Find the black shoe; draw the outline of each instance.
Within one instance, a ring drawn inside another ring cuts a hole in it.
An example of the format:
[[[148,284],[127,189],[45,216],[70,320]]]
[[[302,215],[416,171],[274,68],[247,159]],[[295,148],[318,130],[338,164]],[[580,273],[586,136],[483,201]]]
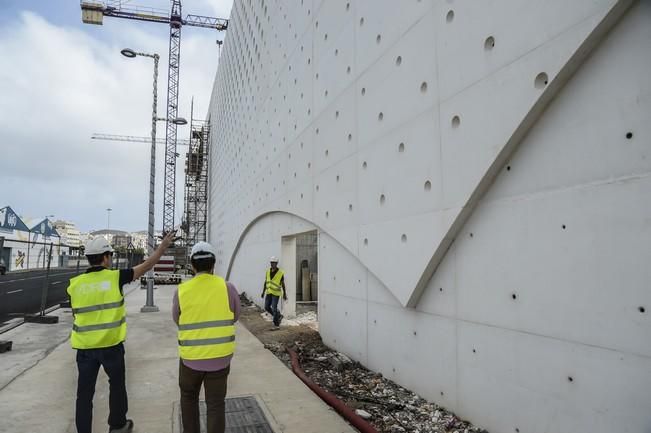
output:
[[[284,318],[284,315],[280,314],[279,317],[278,321],[278,325],[276,326],[280,326],[281,323],[283,318]]]
[[[131,433],[133,429],[134,425],[133,421],[129,419],[128,418],[124,426],[118,429],[111,429],[110,428],[109,433]]]

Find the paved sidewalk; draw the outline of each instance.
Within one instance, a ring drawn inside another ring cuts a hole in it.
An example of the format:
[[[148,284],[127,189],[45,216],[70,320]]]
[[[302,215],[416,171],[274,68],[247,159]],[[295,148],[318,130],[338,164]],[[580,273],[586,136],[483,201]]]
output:
[[[70,347],[65,335],[71,324],[70,310],[59,310],[60,323],[56,325],[23,325],[2,335],[2,339],[13,340],[15,349],[0,356],[0,433],[38,432],[43,433],[74,433],[74,407],[77,376],[74,351]],[[155,292],[159,313],[139,313],[146,297],[144,291],[134,286],[127,290],[128,336],[126,344],[127,382],[129,397],[129,415],[135,422],[137,433],[172,433],[175,403],[178,399],[178,362],[175,326],[171,319],[170,308],[174,286],[163,286]],[[246,329],[237,325],[237,350],[231,368],[228,396],[255,395],[266,407],[266,412],[277,432],[294,433],[346,433],[356,431],[318,398]],[[108,432],[106,421],[108,414],[108,386],[106,374],[100,372],[94,403],[94,432]]]

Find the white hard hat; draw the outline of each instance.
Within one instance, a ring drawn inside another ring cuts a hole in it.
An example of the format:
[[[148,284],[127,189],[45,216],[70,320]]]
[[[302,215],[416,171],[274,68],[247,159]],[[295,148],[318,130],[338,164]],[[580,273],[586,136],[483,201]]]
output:
[[[202,241],[197,243],[193,246],[191,252],[191,259],[200,259],[212,257],[213,259],[216,256],[214,248],[207,242]]]
[[[89,255],[98,255],[103,254],[107,252],[113,252],[113,249],[106,238],[102,236],[98,236],[91,240],[86,244],[84,254],[88,256]]]
[[[279,261],[277,257],[273,256],[270,258],[270,262],[274,263],[278,263],[278,261]]]

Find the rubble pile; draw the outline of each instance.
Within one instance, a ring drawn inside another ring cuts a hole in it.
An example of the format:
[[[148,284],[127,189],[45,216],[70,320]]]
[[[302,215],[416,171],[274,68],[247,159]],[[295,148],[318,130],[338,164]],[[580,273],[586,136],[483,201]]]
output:
[[[313,381],[342,400],[360,416],[368,420],[381,433],[486,433],[486,431],[475,427],[439,406],[428,402],[410,391],[385,378],[379,373],[371,372],[345,355],[330,349],[319,340],[312,338],[308,342],[297,340],[292,346],[299,356],[302,368]],[[265,347],[270,350],[289,366],[290,361],[286,351],[286,345],[282,343],[267,343]]]

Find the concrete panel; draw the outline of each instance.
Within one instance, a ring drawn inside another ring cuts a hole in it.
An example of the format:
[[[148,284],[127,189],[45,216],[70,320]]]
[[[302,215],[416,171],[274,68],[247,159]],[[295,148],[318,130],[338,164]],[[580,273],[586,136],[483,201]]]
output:
[[[456,325],[454,320],[426,314],[414,314],[409,310],[399,307],[394,307],[368,302],[368,355],[370,368],[399,383],[427,398],[453,410],[456,409],[457,396],[456,381]]]
[[[336,348],[358,362],[365,364],[369,363],[366,344],[360,343],[366,341],[367,305],[366,301],[333,294],[325,290],[320,285],[319,290],[319,297],[320,305],[319,314],[320,326],[319,330],[325,344]],[[339,332],[342,327],[348,329],[346,333]]]
[[[623,354],[613,351],[486,326],[463,322],[458,323],[458,412],[462,417],[475,413],[489,431],[526,431],[534,433],[550,432],[567,433],[579,431],[602,432],[646,432],[651,423],[646,403],[651,399],[651,377],[648,358]],[[499,396],[499,398],[481,398],[487,395]]]

